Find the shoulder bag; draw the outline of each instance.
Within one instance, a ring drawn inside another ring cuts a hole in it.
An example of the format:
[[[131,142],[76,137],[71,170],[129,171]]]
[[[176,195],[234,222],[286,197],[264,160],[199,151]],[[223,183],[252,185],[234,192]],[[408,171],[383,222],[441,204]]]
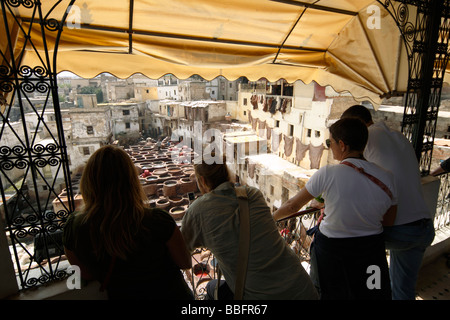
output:
[[[385,184],[375,177],[364,171],[364,169],[360,167],[358,167],[351,163],[346,161],[340,163],[349,166],[353,168],[357,171],[361,173],[367,177],[373,182],[379,186],[384,192],[386,192],[390,199],[394,198],[390,190]]]
[[[239,207],[240,228],[239,237],[239,242],[238,263],[237,267],[235,289],[234,296],[234,300],[242,300],[245,286],[246,275],[247,271],[250,242],[250,228],[248,204],[248,200],[247,193],[245,187],[241,186],[235,188],[237,199],[238,197]],[[214,294],[216,300],[218,300],[218,289],[220,282],[221,274],[219,266],[217,281],[218,279]]]

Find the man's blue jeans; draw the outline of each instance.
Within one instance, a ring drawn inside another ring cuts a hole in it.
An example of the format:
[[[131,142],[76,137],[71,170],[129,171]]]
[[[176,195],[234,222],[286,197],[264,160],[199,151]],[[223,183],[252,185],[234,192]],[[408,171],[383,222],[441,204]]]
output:
[[[415,289],[418,275],[425,250],[433,241],[435,234],[433,220],[429,219],[424,219],[415,223],[388,227],[384,227],[385,245],[390,252],[390,265],[389,269],[390,275],[393,300],[415,300]]]

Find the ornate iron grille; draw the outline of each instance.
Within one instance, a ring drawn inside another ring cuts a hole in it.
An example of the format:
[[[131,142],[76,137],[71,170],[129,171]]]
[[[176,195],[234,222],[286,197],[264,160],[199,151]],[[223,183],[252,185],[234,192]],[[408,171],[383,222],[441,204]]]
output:
[[[422,1],[404,0],[402,1],[379,1],[393,17],[401,32],[408,56],[409,72],[407,91],[404,96],[404,113],[402,125],[402,132],[412,143],[416,151],[416,155],[419,161],[421,173],[425,175],[429,174],[440,101],[443,79],[449,56],[448,48],[449,32],[450,2],[446,0],[426,0]]]
[[[450,226],[450,173],[444,173],[439,175],[440,181],[440,187],[437,202],[437,206],[434,221],[435,230],[437,230]]]
[[[0,35],[3,39],[7,39],[7,47],[1,47],[0,84],[1,109],[0,148],[0,185],[2,206],[2,215],[20,289],[28,288],[66,277],[67,264],[62,260],[61,229],[68,215],[74,208],[73,194],[69,174],[69,169],[56,81],[56,56],[59,37],[68,11],[60,21],[49,18],[49,14],[62,1],[56,1],[48,13],[43,13],[40,1],[27,1],[1,0],[2,20],[5,34]],[[34,55],[39,64],[34,66],[23,65],[25,55]],[[27,22],[23,22],[18,14],[21,10],[29,10],[32,18]],[[40,53],[35,48],[33,41],[42,41],[46,47],[46,52]],[[53,47],[47,40],[48,33],[56,33],[56,40]],[[37,26],[41,32],[40,37],[30,36],[33,26]],[[67,188],[68,198],[64,200],[58,195],[62,188]],[[17,47],[17,37],[25,39],[22,48]],[[49,54],[53,50],[53,57]]]

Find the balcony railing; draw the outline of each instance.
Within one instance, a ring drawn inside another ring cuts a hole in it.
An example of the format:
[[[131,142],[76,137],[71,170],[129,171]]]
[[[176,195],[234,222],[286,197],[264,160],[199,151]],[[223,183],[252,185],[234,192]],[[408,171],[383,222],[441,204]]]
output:
[[[35,242],[32,236],[26,236],[27,241],[22,241],[15,245],[10,242],[10,229],[5,229],[11,253],[16,252],[13,256],[14,267],[16,275],[19,279],[18,283],[22,283],[19,278],[23,278],[29,286],[35,286],[46,283],[46,279],[53,274],[62,274],[61,278],[65,278],[64,273],[69,264],[64,255],[60,251],[50,252],[61,245],[60,240],[55,238],[52,233],[45,243],[36,237]],[[309,250],[312,238],[305,232],[317,224],[317,220],[320,214],[320,210],[314,209],[308,209],[296,213],[291,216],[277,222],[280,234],[297,255],[305,268],[309,268]],[[200,300],[204,299],[206,292],[205,287],[209,280],[217,278],[217,264],[211,252],[204,249],[197,249],[192,256],[193,266],[191,270],[185,271],[185,278],[195,293],[196,299]],[[440,186],[434,223],[435,231],[450,226],[450,173],[440,175]],[[48,258],[38,262],[40,249],[48,253]],[[53,219],[52,212],[48,212],[49,218]],[[31,220],[30,228],[35,226]],[[14,258],[19,255],[21,259]],[[57,243],[56,247],[50,246]],[[26,289],[24,285],[20,289]],[[43,248],[39,247],[44,244]]]
[[[276,221],[281,235],[288,245],[298,256],[301,262],[305,262],[309,264],[310,259],[310,255],[309,255],[311,243],[313,239],[313,235],[309,235],[307,231],[311,229],[317,225],[317,222],[321,214],[321,209],[310,208],[309,209],[303,210],[283,219]]]
[[[206,285],[210,280],[217,279],[218,273],[218,265],[214,256],[208,249],[197,248],[192,255],[192,269],[184,271],[185,278],[188,284],[192,290],[194,294],[195,300],[204,300],[206,296]]]
[[[450,173],[444,173],[438,176],[440,180],[440,185],[438,197],[437,202],[436,211],[434,220],[434,224],[435,230],[438,230],[450,226]]]

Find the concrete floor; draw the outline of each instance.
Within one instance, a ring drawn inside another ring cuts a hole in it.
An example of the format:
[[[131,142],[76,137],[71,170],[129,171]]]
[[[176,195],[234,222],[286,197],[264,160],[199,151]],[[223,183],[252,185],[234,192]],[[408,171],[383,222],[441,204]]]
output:
[[[441,255],[431,263],[423,266],[419,274],[416,290],[417,292],[416,300],[450,300],[450,251],[449,253]]]

